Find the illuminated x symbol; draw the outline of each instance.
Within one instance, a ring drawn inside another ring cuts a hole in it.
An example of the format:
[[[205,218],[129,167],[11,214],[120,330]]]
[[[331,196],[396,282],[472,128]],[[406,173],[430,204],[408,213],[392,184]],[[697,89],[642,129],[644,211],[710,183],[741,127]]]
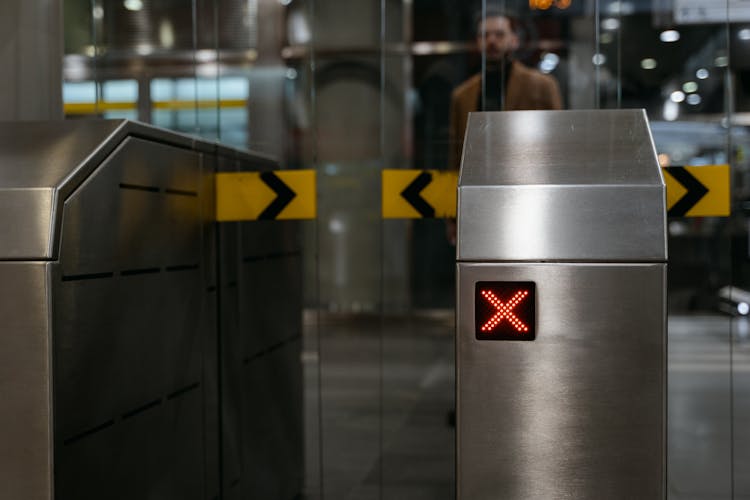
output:
[[[518,291],[506,304],[499,300],[491,291],[483,290],[480,294],[487,300],[488,300],[497,311],[481,328],[481,331],[486,332],[492,331],[505,317],[515,329],[520,332],[528,332],[528,327],[511,311],[530,293],[527,291]]]

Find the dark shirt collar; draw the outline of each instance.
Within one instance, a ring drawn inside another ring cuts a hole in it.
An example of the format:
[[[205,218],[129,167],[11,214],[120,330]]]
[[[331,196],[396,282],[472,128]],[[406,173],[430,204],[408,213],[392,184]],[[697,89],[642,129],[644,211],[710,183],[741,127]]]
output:
[[[482,81],[484,94],[484,100],[481,90],[478,98],[477,109],[481,111],[497,111],[505,109],[505,97],[507,92],[507,88],[513,65],[511,59],[505,59],[502,61],[487,61],[486,68]]]

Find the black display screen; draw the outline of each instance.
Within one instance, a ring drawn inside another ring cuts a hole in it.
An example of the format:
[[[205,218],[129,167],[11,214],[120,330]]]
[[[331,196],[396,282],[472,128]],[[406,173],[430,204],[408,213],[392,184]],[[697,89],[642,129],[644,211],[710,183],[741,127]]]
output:
[[[475,335],[478,340],[535,340],[536,298],[534,282],[477,282],[475,288]]]

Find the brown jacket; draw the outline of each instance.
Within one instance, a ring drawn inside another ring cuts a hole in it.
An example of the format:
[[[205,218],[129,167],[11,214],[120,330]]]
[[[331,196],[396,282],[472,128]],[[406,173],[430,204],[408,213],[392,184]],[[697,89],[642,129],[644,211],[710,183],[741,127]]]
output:
[[[504,110],[527,110],[562,109],[562,101],[558,85],[555,79],[538,71],[528,68],[518,61],[513,61],[505,96],[505,105]],[[451,97],[450,124],[450,146],[449,167],[455,169],[459,169],[463,143],[469,112],[477,111],[477,106],[481,89],[481,75],[477,74],[464,82],[454,90]]]

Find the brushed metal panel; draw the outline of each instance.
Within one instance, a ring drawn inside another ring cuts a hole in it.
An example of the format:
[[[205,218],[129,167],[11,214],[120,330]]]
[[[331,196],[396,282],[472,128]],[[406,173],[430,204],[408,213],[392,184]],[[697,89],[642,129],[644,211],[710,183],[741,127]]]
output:
[[[203,334],[203,358],[202,367],[204,400],[203,405],[205,456],[205,465],[206,499],[220,498],[221,490],[221,444],[222,414],[220,388],[221,368],[222,358],[220,354],[219,321],[219,295],[217,274],[219,265],[218,248],[218,234],[219,226],[214,222],[215,198],[214,176],[217,158],[210,154],[202,153],[199,157],[200,172],[201,178],[199,195],[201,239],[201,263],[202,289],[205,295],[204,312],[201,316],[200,330]]]
[[[473,113],[469,119],[458,187],[458,260],[526,260],[662,261],[666,259],[666,224],[664,184],[644,110],[597,110],[593,111],[532,111]]]
[[[665,292],[666,268],[664,264],[458,264],[457,339],[457,463],[458,499],[506,499],[665,498]],[[474,334],[474,286],[477,281],[536,281],[537,332],[535,341],[478,341]]]
[[[219,325],[221,364],[221,400],[222,486],[223,498],[232,500],[241,498],[239,484],[242,473],[242,436],[245,426],[242,416],[243,382],[243,348],[239,325],[240,308],[239,303],[238,270],[240,265],[238,229],[239,223],[230,222],[218,225],[219,241]]]
[[[0,207],[0,229],[6,237],[0,238],[0,256],[12,259],[51,259],[56,255],[60,205],[65,196],[120,139],[124,122],[120,120],[104,121],[70,121],[0,123]]]
[[[666,237],[664,191],[662,186],[640,186],[636,188],[624,188],[620,186],[579,186],[567,187],[563,194],[558,186],[538,186],[533,188],[512,186],[489,186],[485,188],[460,188],[459,193],[459,214],[457,254],[460,261],[512,260],[535,261],[541,260],[652,261],[666,261]]]
[[[0,122],[0,185],[3,189],[34,188],[44,187],[49,188],[59,186],[70,176],[72,171],[87,160],[90,155],[125,123],[123,120],[68,120],[58,121]]]
[[[264,220],[240,224],[241,231],[242,253],[243,258],[248,259],[300,252],[301,247],[300,234],[300,223],[296,221],[269,221]]]
[[[241,485],[243,498],[256,498],[286,500],[301,493],[304,467],[302,408],[301,339],[297,339],[271,351],[266,355],[255,358],[245,364],[243,411],[248,432],[243,433],[243,473]]]
[[[142,405],[202,381],[202,358],[205,329],[204,315],[208,314],[206,299],[198,269],[176,272],[90,278],[67,281],[58,278],[53,286],[56,428],[57,441],[69,439]]]
[[[0,262],[0,320],[3,324],[0,339],[0,438],[3,450],[0,454],[0,499],[49,500],[52,495],[52,432],[50,336],[48,293],[48,271],[45,263],[31,262]]]
[[[201,387],[173,397],[161,399],[160,403],[128,416],[115,418],[109,426],[74,441],[57,444],[56,487],[56,499],[98,500],[104,497],[118,500],[149,499],[184,499],[205,500],[204,457]]]
[[[200,164],[198,154],[178,148],[128,137],[117,149],[65,202],[60,257],[65,275],[72,275],[148,268],[198,265],[200,259],[201,209],[199,197],[201,186]]]
[[[658,185],[662,183],[660,170],[652,168],[658,164],[645,110],[584,110],[485,112],[471,113],[468,121],[462,166],[471,166],[462,170],[460,181],[461,186],[512,185]]]
[[[0,123],[0,203],[8,210],[0,210],[0,230],[14,236],[0,239],[0,256],[16,259],[52,259],[57,257],[60,217],[63,201],[129,136],[136,141],[158,141],[176,150],[203,149],[215,154],[215,144],[143,124],[121,120],[76,120],[70,121]],[[157,173],[170,173],[169,187],[180,191],[193,189],[180,179],[192,176],[181,164],[182,160],[173,154],[164,165],[157,165]],[[129,171],[138,172],[140,167],[151,168],[158,159],[146,154],[143,162],[138,159],[127,167]],[[21,199],[24,204],[11,210],[13,204],[19,205]]]
[[[53,227],[53,209],[55,197],[54,190],[49,188],[19,189],[6,189],[0,188],[0,235],[0,255],[3,259],[30,260],[47,258],[51,256],[50,243],[50,232]]]
[[[244,262],[242,278],[240,282],[240,327],[243,334],[243,352],[246,357],[252,357],[289,339],[300,335],[302,318],[301,269],[301,257],[297,255],[274,257]]]

